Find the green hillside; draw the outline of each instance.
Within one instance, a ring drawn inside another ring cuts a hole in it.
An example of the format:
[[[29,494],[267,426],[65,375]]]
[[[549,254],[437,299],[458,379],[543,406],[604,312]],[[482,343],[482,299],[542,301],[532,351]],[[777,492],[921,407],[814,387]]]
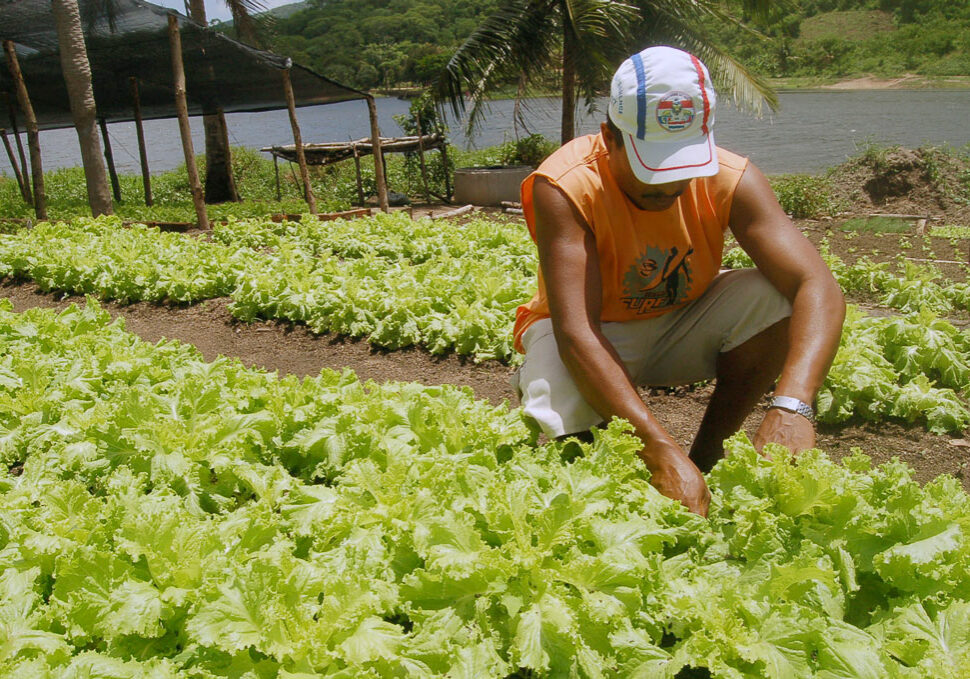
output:
[[[302,1],[279,6],[268,10],[268,14],[278,19],[286,18],[294,14],[307,8],[307,3]]]
[[[895,31],[897,27],[891,13],[881,10],[846,10],[828,12],[805,18],[800,22],[797,42],[804,44],[814,40],[830,38],[840,38],[850,41],[863,41],[883,33]]]
[[[496,6],[496,0],[308,0],[306,9],[277,21],[274,51],[285,54],[338,81],[361,88],[387,87],[427,83],[446,62],[452,52]]]
[[[794,0],[773,4],[767,20],[748,19],[747,23],[767,36],[761,41],[732,27],[712,23],[707,28],[711,35],[749,68],[769,77],[837,79],[865,75],[888,77],[916,74],[934,78],[970,75],[970,3],[965,0]],[[336,80],[362,89],[428,84],[454,50],[495,7],[501,0],[310,0],[287,16],[277,15],[274,49]],[[741,0],[727,0],[727,7],[743,18]]]
[[[865,75],[896,77],[909,73],[931,77],[970,76],[970,2],[946,0],[795,0],[791,3],[775,4],[767,20],[747,22],[766,35],[766,39],[760,41],[716,25],[710,27],[711,32],[744,63],[762,74],[777,77],[806,76],[837,78]],[[729,6],[740,13],[740,0],[730,0]]]

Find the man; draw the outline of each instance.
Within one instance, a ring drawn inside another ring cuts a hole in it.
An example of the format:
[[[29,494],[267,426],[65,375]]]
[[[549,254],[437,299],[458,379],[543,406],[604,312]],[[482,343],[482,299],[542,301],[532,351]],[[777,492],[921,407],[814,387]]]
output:
[[[514,340],[526,359],[515,379],[525,413],[536,419],[548,436],[556,438],[583,432],[617,415],[630,421],[643,444],[640,454],[658,490],[704,516],[711,498],[702,474],[723,456],[723,439],[734,433],[777,378],[775,397],[755,436],[756,447],[773,441],[797,451],[815,446],[812,404],[837,349],[845,310],[842,292],[815,249],[784,214],[763,174],[746,159],[715,146],[713,135],[715,96],[707,69],[694,55],[669,47],[651,47],[623,62],[613,78],[608,116],[599,133],[575,139],[550,156],[522,185],[523,210],[540,257],[539,286],[535,298],[518,309]],[[657,421],[636,392],[635,385],[670,386],[714,378],[717,384],[688,455]],[[757,270],[718,273],[727,227],[756,264]]]

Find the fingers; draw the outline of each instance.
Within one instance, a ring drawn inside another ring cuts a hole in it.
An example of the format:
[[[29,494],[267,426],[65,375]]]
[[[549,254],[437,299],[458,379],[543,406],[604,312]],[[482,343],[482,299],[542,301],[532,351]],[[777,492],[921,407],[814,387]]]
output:
[[[653,456],[647,465],[651,472],[651,483],[662,494],[672,499],[678,500],[687,507],[690,511],[706,517],[708,512],[711,495],[703,475],[689,457],[680,450],[671,448],[661,456]]]

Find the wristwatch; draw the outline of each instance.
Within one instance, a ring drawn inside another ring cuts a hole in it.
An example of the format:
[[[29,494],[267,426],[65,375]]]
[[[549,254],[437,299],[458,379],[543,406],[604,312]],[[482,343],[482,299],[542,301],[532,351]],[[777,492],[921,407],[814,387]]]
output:
[[[813,423],[815,422],[815,416],[813,408],[808,404],[796,398],[784,396],[774,396],[769,404],[769,408],[778,408],[801,415]]]

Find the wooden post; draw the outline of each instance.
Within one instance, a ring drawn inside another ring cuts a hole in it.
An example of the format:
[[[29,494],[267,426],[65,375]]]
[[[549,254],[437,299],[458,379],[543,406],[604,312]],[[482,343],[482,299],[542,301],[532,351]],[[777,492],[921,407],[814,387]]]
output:
[[[373,97],[368,94],[367,101],[371,127],[372,141],[372,150],[374,155],[375,169],[375,176],[377,185],[379,206],[381,210],[385,213],[389,211],[386,179],[377,113],[376,104]]]
[[[37,122],[19,64],[13,41],[5,40],[4,46],[10,71],[16,85],[19,105],[24,114],[28,137],[33,185],[34,208],[37,219],[47,220],[46,199],[39,141],[39,131]]]
[[[297,157],[304,189],[304,196],[312,214],[317,214],[316,202],[312,191],[304,148],[295,109],[295,99],[292,86],[288,67],[282,70],[282,77],[287,104]]]
[[[199,227],[203,229],[209,229],[209,223],[201,184],[196,164],[188,114],[184,67],[183,65],[181,39],[176,14],[168,14],[168,28],[175,92],[175,102],[188,177]]]
[[[144,198],[146,206],[153,206],[153,199],[150,174],[149,170],[143,125],[138,82],[137,78],[131,77],[129,78],[135,121],[144,191]]]
[[[16,119],[16,107],[12,98],[9,102],[9,112],[11,125],[11,129],[14,135],[22,170],[23,183],[22,186],[22,195],[26,203],[33,206],[33,200],[30,179],[28,172],[28,166]]]
[[[24,178],[21,173],[20,168],[12,148],[5,128],[0,128],[0,136],[2,136],[2,142],[14,173],[22,197],[25,196]]]
[[[416,116],[418,139],[418,147],[420,167],[424,192],[426,202],[430,203],[431,199],[428,180],[428,176],[424,153],[423,134],[420,112]]]
[[[449,178],[450,169],[450,165],[446,149],[447,145],[447,139],[443,137],[439,151],[442,157],[444,181],[445,183],[445,195],[449,203],[452,198],[452,190]]]
[[[363,191],[360,157],[357,144],[355,143],[352,147],[355,166],[356,185],[358,197],[358,204],[361,208],[365,206],[365,199]]]
[[[275,152],[272,154],[273,158],[275,176],[276,190],[276,198],[277,202],[281,202],[281,190],[280,177],[278,163],[278,157]]]
[[[105,118],[103,116],[99,118],[99,124],[101,132],[104,150],[104,154],[106,161],[112,188],[114,200],[120,203],[122,199],[119,180],[114,163],[112,150],[109,137]]]

